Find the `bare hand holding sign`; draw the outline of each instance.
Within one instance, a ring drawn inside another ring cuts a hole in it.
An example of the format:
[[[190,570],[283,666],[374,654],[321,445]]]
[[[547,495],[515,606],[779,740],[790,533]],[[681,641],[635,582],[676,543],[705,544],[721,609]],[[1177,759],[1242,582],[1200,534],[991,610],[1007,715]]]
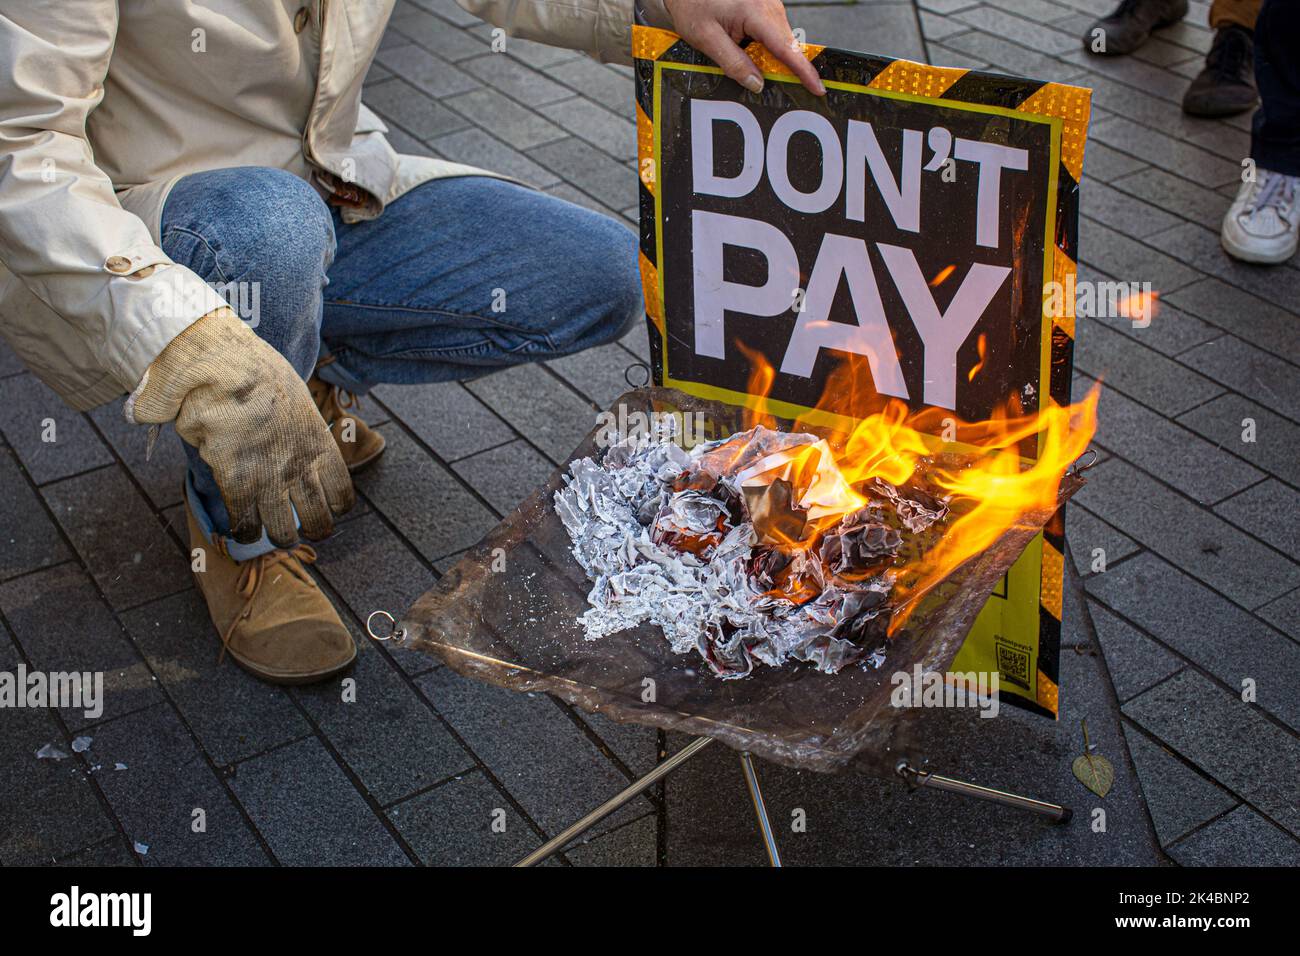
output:
[[[729,77],[756,94],[762,90],[764,81],[761,73],[738,44],[748,36],[763,44],[815,95],[825,95],[825,89],[815,70],[801,51],[800,45],[793,34],[781,0],[664,0],[676,32],[692,46],[709,56]]]

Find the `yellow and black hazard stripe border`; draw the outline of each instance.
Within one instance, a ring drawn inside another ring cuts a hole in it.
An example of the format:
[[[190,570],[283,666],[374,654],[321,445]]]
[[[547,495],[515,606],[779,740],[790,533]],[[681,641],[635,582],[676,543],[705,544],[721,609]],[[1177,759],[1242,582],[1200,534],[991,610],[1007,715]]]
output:
[[[803,51],[824,81],[847,83],[934,100],[938,106],[946,101],[1001,108],[1061,121],[1055,228],[1050,273],[1043,278],[1067,289],[1066,277],[1076,274],[1078,230],[1079,188],[1090,107],[1091,90],[1056,83],[922,63],[807,44]],[[714,68],[714,63],[671,32],[636,24],[633,30],[633,54],[635,59],[640,213],[640,260],[648,323],[661,334],[649,336],[655,382],[662,385],[664,317],[659,295],[655,201],[657,182],[653,105],[656,61]],[[1053,718],[1058,710],[1059,660],[1062,607],[1064,536],[1063,511],[1058,511],[1043,533],[1038,666],[1035,700],[1017,698],[1016,703]],[[1051,400],[1063,406],[1070,403],[1075,304],[1064,295],[1063,314],[1052,317],[1047,390]],[[760,44],[748,44],[746,51],[765,75],[792,76],[792,72]]]

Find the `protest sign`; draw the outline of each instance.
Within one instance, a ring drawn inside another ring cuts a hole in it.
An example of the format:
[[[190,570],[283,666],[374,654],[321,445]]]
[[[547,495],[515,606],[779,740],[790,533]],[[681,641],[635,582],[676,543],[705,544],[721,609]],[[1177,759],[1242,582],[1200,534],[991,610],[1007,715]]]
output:
[[[1091,93],[1086,89],[806,45],[801,51],[817,69],[829,93],[816,98],[761,45],[746,49],[767,78],[761,94],[747,92],[671,32],[638,26],[634,29],[641,212],[641,263],[655,383],[738,405],[845,429],[893,397],[915,409],[942,409],[965,421],[984,420],[1011,403],[1026,413],[1069,402],[1074,303],[1048,291],[1074,285],[1078,192]],[[1003,689],[1033,709],[1056,715],[1063,562],[1061,513],[1019,559],[981,614],[953,668],[1000,672]],[[844,361],[855,361],[854,388],[825,401],[830,376]],[[754,368],[766,369],[759,395]],[[1033,458],[1032,441],[1020,453]]]

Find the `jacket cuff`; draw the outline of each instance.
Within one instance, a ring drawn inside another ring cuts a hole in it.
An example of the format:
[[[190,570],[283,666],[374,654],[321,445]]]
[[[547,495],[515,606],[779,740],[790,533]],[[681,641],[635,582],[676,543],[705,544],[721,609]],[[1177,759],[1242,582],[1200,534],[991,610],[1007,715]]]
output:
[[[125,392],[135,392],[150,365],[172,340],[202,316],[230,304],[205,281],[190,270],[167,259],[160,249],[153,247],[111,258],[105,267],[116,274],[107,287],[115,329],[103,344],[105,369]]]

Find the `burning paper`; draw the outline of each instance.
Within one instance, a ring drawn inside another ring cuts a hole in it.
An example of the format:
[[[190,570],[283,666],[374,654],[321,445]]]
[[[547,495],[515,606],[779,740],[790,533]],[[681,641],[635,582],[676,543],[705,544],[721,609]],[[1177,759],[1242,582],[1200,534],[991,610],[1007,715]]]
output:
[[[613,445],[599,464],[589,457],[574,462],[554,504],[573,541],[573,552],[593,583],[583,624],[590,640],[646,622],[658,625],[677,653],[697,652],[718,677],[733,678],[748,676],[756,661],[772,666],[801,660],[831,674],[856,661],[880,667],[894,606],[895,564],[904,546],[904,532],[918,534],[947,516],[946,502],[929,493],[897,487],[879,479],[861,494],[851,488],[826,441],[814,435],[779,432],[760,425],[721,441],[698,446],[688,454],[673,442],[673,419],[666,419],[656,431]]]

